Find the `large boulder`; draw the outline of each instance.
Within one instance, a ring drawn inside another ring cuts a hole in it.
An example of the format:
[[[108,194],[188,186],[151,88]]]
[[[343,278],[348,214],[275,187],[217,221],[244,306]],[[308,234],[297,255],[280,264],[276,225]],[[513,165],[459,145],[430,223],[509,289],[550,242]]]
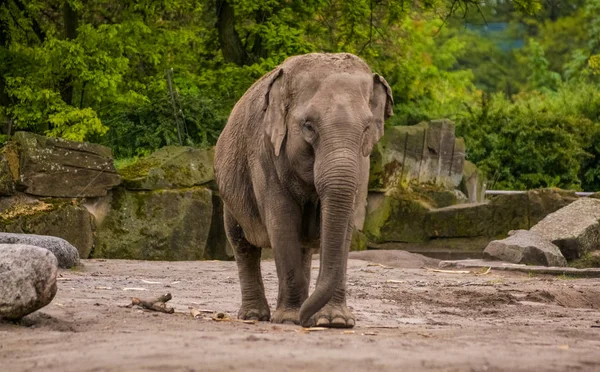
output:
[[[30,245],[46,249],[53,253],[57,260],[59,268],[71,268],[77,266],[79,263],[79,255],[76,248],[63,239],[57,237],[51,236],[28,234],[0,233],[0,256],[2,253],[2,247],[8,247],[12,244]]]
[[[465,146],[463,140],[455,137],[455,124],[448,119],[425,122],[412,126],[397,126],[386,129],[384,136],[374,148],[371,157],[371,168],[369,180],[369,190],[375,190],[388,189],[394,187],[402,187],[412,183],[421,184],[426,182],[453,188],[457,187],[461,183],[465,156]]]
[[[191,147],[171,146],[166,146],[146,157],[138,160],[134,163],[124,167],[119,170],[126,188],[132,190],[150,190],[183,188],[203,185],[213,180],[214,176],[213,162],[214,158],[214,148],[206,149],[199,149]]]
[[[424,228],[428,237],[433,238],[468,238],[485,236],[492,237],[505,235],[511,230],[528,228],[527,194],[515,194],[493,198],[490,202],[464,204],[443,208],[434,209],[428,214]]]
[[[58,274],[57,259],[48,249],[26,245],[0,245],[0,318],[16,320],[49,304],[55,296],[57,289],[56,279]]]
[[[53,197],[93,197],[106,195],[107,190],[119,184],[121,180],[114,167],[112,155],[110,148],[96,144],[76,142],[57,138],[50,138],[26,132],[18,132],[12,137],[18,147],[20,161],[18,170],[19,178],[17,184],[18,188],[31,195]]]
[[[99,227],[96,247],[93,254],[93,258],[111,258],[157,260],[198,260],[210,258],[210,249],[207,245],[213,217],[212,192],[207,188],[196,187],[178,190],[131,191],[121,188],[113,190],[110,210]]]
[[[587,252],[600,249],[600,200],[591,198],[582,198],[547,216],[530,229],[558,246],[567,260],[572,260],[584,256]]]
[[[87,209],[75,201],[55,199],[43,201],[22,194],[0,200],[0,231],[5,232],[23,234],[33,234],[57,237],[65,240],[77,249],[80,258],[88,258],[94,246],[94,236],[96,228],[94,219]]]
[[[528,209],[529,229],[548,215],[580,199],[574,191],[564,190],[553,188],[543,189],[530,190],[527,192],[528,198]]]
[[[392,241],[409,242],[420,242],[427,239],[426,231],[424,229],[424,221],[431,208],[430,201],[418,194],[398,189],[392,189],[385,193],[370,193],[368,198],[367,213],[363,230],[365,234],[371,242],[379,243]]]
[[[435,209],[428,214],[426,222],[427,235],[431,238],[448,238],[485,236],[490,238],[503,237],[511,230],[528,229],[548,215],[568,205],[579,198],[574,192],[556,189],[538,189],[518,194],[498,195],[483,203],[470,203]]]
[[[499,260],[513,263],[524,264],[550,266],[567,266],[567,262],[565,258],[558,247],[536,233],[525,230],[518,230],[512,232],[509,237],[501,240],[495,240],[489,243],[483,253],[485,258]]]

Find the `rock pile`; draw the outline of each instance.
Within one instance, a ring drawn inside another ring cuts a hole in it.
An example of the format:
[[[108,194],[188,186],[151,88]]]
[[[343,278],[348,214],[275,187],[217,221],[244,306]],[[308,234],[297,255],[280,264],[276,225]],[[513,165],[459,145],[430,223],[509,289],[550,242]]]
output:
[[[567,260],[573,260],[582,258],[588,254],[600,250],[600,200],[593,198],[582,198],[547,216],[535,225],[528,231],[520,230],[505,239],[493,241],[484,249],[484,257],[516,263],[532,264],[550,266],[567,266]]]

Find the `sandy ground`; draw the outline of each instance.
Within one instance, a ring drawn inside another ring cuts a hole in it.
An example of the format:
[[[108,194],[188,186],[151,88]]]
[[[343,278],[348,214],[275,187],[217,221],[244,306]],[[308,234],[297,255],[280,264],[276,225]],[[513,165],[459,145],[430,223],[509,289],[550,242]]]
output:
[[[353,332],[334,330],[305,333],[297,326],[210,320],[210,314],[195,320],[190,314],[190,309],[214,310],[235,316],[240,300],[235,262],[154,262],[111,260],[85,260],[83,270],[62,270],[58,294],[50,305],[16,323],[0,322],[0,371],[317,371],[600,371],[600,279],[577,279],[502,272],[440,273],[422,269],[423,264],[432,267],[436,263],[401,252],[357,254],[370,261],[350,259],[348,271],[349,303],[358,320]],[[171,304],[177,311],[171,315],[121,307],[130,303],[131,296],[150,297],[172,292]],[[273,261],[263,261],[263,273],[270,303],[274,308],[277,282]],[[313,261],[315,275],[319,261]]]

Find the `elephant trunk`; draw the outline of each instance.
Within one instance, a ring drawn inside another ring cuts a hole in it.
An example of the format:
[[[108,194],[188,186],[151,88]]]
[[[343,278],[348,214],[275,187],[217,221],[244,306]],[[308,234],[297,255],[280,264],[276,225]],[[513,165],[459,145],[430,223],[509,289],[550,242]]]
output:
[[[308,327],[311,317],[332,299],[337,288],[343,288],[351,234],[350,230],[353,213],[354,201],[357,193],[358,175],[358,155],[355,150],[344,148],[328,153],[325,161],[320,161],[317,153],[314,171],[316,189],[321,201],[321,266],[315,290],[303,304],[300,310],[300,324]]]

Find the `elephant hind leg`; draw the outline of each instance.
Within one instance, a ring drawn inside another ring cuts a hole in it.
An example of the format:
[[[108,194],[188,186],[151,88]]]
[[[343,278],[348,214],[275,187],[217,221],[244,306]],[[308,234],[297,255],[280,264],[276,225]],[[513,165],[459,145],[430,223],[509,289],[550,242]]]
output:
[[[235,259],[237,264],[242,297],[242,304],[238,314],[238,318],[243,319],[265,321],[270,320],[270,309],[265,294],[260,265],[261,248],[253,245],[246,240],[243,230],[232,215],[225,208],[224,213],[224,223],[227,237],[234,250]]]

